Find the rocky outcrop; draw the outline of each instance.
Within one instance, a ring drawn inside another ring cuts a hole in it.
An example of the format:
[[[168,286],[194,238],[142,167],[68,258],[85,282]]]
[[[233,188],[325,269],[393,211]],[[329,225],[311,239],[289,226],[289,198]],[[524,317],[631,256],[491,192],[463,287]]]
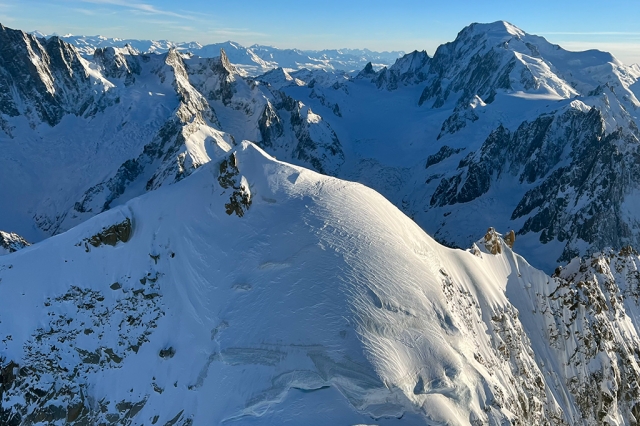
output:
[[[494,228],[489,228],[487,232],[484,237],[484,243],[486,250],[490,253],[494,255],[501,254],[503,250],[502,249],[503,239],[502,241],[501,235],[496,232]]]
[[[610,424],[624,419],[631,425],[640,423],[640,365],[638,358],[640,347],[636,316],[639,304],[638,293],[640,278],[638,271],[640,260],[634,250],[627,248],[619,252],[607,251],[582,260],[576,259],[564,268],[558,268],[549,287],[545,289],[538,295],[539,311],[547,324],[549,342],[555,353],[565,361],[566,383],[581,411],[584,421],[590,425]]]
[[[107,300],[102,292],[73,286],[63,295],[45,300],[44,308],[49,312],[50,321],[45,328],[35,329],[25,350],[23,362],[19,365],[12,361],[0,359],[0,424],[10,426],[41,424],[60,424],[85,425],[112,424],[131,425],[136,414],[145,406],[146,399],[129,401],[105,399],[91,402],[87,380],[80,379],[110,369],[118,368],[126,357],[137,353],[142,345],[148,342],[148,337],[156,327],[158,321],[164,314],[158,301],[158,287],[154,281],[145,286],[131,279],[127,285],[127,292],[115,302]],[[103,336],[116,330],[112,347],[102,343],[95,349],[85,349],[87,342],[81,338],[89,335]],[[58,309],[62,305],[66,306],[64,310]]]
[[[260,146],[266,149],[273,148],[277,142],[277,139],[284,135],[284,124],[277,111],[271,103],[268,100],[258,121],[258,127],[261,137]]]
[[[321,173],[335,175],[345,161],[342,146],[335,132],[328,123],[319,115],[314,113],[308,106],[288,96],[282,91],[272,90],[267,93],[264,109],[257,123],[261,138],[258,145],[271,152],[279,153],[284,151],[290,161],[310,167]]]
[[[85,240],[85,242],[94,247],[98,247],[102,245],[107,245],[114,246],[119,242],[128,242],[133,232],[131,220],[127,217],[124,221],[104,228],[100,232]]]
[[[17,234],[13,233],[8,233],[0,230],[0,254],[12,253],[19,250],[24,248],[30,245],[24,238]]]
[[[587,243],[591,252],[607,246],[619,248],[640,242],[640,236],[635,219],[627,217],[623,212],[626,200],[640,183],[636,177],[639,171],[636,159],[640,157],[637,137],[618,131],[605,136],[596,123],[595,131],[587,132],[587,137],[572,145],[573,151],[569,164],[552,172],[537,186],[526,193],[512,214],[512,219],[528,217],[519,233],[540,232],[540,242],[545,243],[554,240],[565,242],[565,248],[560,259],[566,261],[579,254],[583,254],[580,247]],[[599,115],[595,111],[590,114],[595,122]]]
[[[221,47],[219,58],[214,58],[201,60],[189,66],[187,71],[191,75],[199,75],[205,77],[194,84],[203,95],[208,99],[220,101],[223,105],[228,106],[232,103],[232,99],[236,91],[236,79],[241,78],[238,70],[230,63],[225,51]]]
[[[439,149],[437,153],[430,155],[427,159],[425,168],[428,168],[441,162],[450,157],[463,151],[466,148],[459,148],[455,149],[445,145]]]
[[[246,212],[250,207],[252,202],[250,189],[248,183],[244,177],[240,175],[238,167],[236,154],[232,153],[229,158],[222,161],[219,168],[218,182],[223,189],[231,191],[229,202],[225,204],[225,210],[228,215],[236,214],[239,217],[243,217]]]

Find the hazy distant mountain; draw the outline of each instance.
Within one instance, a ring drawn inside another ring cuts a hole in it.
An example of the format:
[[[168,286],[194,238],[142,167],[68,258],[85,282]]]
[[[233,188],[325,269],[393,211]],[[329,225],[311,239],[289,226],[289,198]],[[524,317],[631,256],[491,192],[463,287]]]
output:
[[[201,57],[210,58],[219,56],[221,48],[225,49],[229,58],[232,63],[250,75],[258,75],[272,69],[279,67],[294,69],[306,68],[350,71],[362,69],[368,62],[374,63],[378,68],[391,64],[405,53],[400,51],[384,52],[376,52],[364,49],[301,50],[295,49],[281,49],[269,46],[255,45],[246,47],[231,41],[206,45],[202,45],[196,42],[173,42],[165,40],[145,40],[110,38],[99,36],[82,36],[67,35],[59,37],[75,46],[81,54],[90,58],[98,47],[116,47],[121,48],[128,44],[141,53],[167,53],[172,47],[183,53],[188,52]],[[50,37],[39,32],[33,32],[37,37]]]

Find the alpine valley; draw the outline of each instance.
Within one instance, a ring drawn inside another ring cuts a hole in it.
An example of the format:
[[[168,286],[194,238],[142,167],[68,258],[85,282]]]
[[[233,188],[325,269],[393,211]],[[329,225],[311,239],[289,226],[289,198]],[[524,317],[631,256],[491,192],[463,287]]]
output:
[[[0,424],[5,425],[451,425],[640,425],[640,254],[632,247],[640,247],[640,65],[626,65],[602,51],[571,52],[505,22],[469,25],[432,55],[416,50],[383,67],[398,52],[342,51],[303,52],[228,43],[216,47],[100,38],[46,37],[0,26],[0,380]]]

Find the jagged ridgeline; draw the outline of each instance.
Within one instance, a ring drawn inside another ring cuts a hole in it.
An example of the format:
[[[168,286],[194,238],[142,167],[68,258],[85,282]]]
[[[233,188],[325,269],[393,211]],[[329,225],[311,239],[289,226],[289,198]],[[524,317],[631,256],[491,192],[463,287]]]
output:
[[[95,215],[160,186],[179,181],[207,162],[221,159],[243,139],[250,139],[277,154],[326,173],[336,173],[344,158],[340,142],[331,127],[307,106],[272,87],[247,78],[230,62],[223,49],[216,58],[196,58],[173,49],[163,54],[141,54],[130,46],[97,48],[91,58],[82,57],[76,48],[57,37],[43,38],[2,27],[0,103],[0,140],[8,155],[1,161],[0,174],[3,182],[16,182],[0,190],[0,196],[15,200],[0,216],[4,226],[38,242],[44,236],[62,232]]]
[[[387,68],[369,64],[360,72],[276,68],[258,77],[248,77],[233,64],[237,45],[230,58],[223,49],[212,58],[202,58],[171,49],[161,54],[142,54],[132,46],[95,48],[90,57],[58,37],[42,38],[2,27],[0,137],[5,155],[0,161],[1,181],[14,183],[0,188],[0,197],[13,200],[0,214],[0,227],[34,241],[67,230],[92,216],[166,184],[180,181],[207,162],[224,158],[243,140],[250,140],[281,159],[333,176],[358,181],[378,190],[436,238],[449,246],[467,247],[490,226],[514,229],[520,238],[522,252],[536,264],[551,272],[558,263],[611,246],[616,249],[640,243],[640,228],[635,203],[638,188],[636,162],[639,133],[637,123],[640,67],[624,65],[611,55],[600,51],[570,52],[504,22],[474,24],[462,30],[454,41],[440,46],[432,56],[421,50],[405,55]]]

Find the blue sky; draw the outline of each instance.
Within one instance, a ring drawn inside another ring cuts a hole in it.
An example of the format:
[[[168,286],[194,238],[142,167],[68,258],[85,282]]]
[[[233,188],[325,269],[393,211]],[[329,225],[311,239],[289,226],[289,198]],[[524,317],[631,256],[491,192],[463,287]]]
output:
[[[295,1],[263,0],[223,1],[211,0],[0,0],[0,23],[13,28],[50,33],[85,35],[101,35],[124,38],[167,39],[177,41],[197,41],[203,44],[231,40],[247,45],[255,43],[306,49],[365,47],[375,50],[403,50],[426,49],[431,56],[438,45],[454,39],[458,31],[471,22],[487,22],[507,20],[527,32],[544,36],[549,40],[571,50],[594,48],[611,52],[625,63],[640,63],[640,1],[569,1],[563,0],[526,2],[487,0],[483,1],[373,0],[365,1],[355,0]]]

